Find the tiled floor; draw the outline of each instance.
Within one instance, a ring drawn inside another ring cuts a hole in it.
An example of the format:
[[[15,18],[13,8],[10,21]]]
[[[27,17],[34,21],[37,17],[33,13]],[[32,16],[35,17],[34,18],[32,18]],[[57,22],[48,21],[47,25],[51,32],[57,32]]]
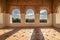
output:
[[[13,28],[7,29],[8,28],[4,29],[0,29],[0,40],[60,40],[60,29],[56,28]]]

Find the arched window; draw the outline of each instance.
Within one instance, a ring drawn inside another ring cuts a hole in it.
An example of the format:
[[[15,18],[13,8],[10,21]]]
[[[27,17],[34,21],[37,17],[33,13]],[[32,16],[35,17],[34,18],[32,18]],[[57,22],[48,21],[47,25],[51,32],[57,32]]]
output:
[[[26,12],[26,22],[27,22],[31,23],[29,22],[33,23],[35,21],[34,18],[35,20],[34,10],[30,9],[29,8]]]
[[[19,9],[16,9],[12,10],[12,23],[20,23],[21,21],[21,17],[20,10]]]
[[[40,23],[47,23],[48,15],[48,14],[47,10],[41,10],[40,13]]]

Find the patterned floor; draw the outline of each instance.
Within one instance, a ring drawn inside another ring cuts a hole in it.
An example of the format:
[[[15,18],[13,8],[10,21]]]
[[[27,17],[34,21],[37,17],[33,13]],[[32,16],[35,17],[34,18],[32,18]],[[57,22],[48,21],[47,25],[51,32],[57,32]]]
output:
[[[12,28],[8,29],[7,28],[3,29],[0,29],[0,40],[60,40],[60,29],[56,28]]]

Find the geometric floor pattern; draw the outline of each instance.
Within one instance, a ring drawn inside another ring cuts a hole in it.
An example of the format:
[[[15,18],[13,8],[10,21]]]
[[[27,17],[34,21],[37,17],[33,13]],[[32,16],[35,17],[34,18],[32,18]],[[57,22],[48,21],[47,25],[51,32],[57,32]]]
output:
[[[0,29],[0,40],[60,40],[60,29],[56,28],[3,28],[5,29]]]

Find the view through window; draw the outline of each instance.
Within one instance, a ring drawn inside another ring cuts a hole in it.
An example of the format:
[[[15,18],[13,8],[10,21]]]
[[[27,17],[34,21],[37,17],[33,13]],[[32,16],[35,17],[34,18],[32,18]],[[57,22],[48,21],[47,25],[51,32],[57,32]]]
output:
[[[18,9],[14,9],[12,12],[12,23],[20,23],[21,21],[21,17],[20,10]]]
[[[26,22],[31,23],[33,23],[35,21],[35,17],[34,10],[30,9],[29,8],[26,12]]]
[[[48,16],[47,18],[48,14],[47,10],[41,10],[40,13],[40,23],[47,23],[47,22]]]

